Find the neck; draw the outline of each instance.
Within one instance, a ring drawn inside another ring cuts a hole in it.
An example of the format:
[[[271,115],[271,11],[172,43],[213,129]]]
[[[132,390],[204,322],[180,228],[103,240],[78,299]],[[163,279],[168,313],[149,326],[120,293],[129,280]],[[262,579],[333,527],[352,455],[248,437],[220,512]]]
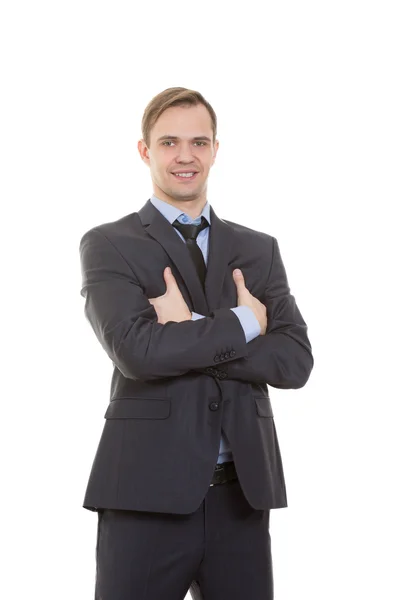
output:
[[[205,197],[200,197],[193,199],[184,199],[180,200],[172,197],[166,194],[160,189],[156,186],[154,190],[154,195],[158,198],[175,207],[181,211],[184,212],[193,219],[197,218],[202,212],[207,201]]]

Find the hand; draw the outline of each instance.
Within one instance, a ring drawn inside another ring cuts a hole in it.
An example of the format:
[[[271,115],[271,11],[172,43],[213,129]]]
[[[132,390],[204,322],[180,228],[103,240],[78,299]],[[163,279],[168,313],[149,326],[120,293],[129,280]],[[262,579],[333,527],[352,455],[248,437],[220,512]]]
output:
[[[235,274],[236,268],[233,273],[233,277],[237,288],[238,300],[238,306],[247,306],[252,309],[260,325],[261,329],[260,335],[265,335],[267,326],[267,310],[265,306],[249,292],[245,285],[244,277],[240,269],[237,270],[239,274]]]
[[[163,274],[166,285],[166,292],[164,295],[154,298],[150,298],[149,301],[155,308],[158,318],[159,323],[164,324],[169,321],[182,322],[180,321],[191,320],[192,315],[180,291],[175,278],[172,273],[169,267],[166,267]]]

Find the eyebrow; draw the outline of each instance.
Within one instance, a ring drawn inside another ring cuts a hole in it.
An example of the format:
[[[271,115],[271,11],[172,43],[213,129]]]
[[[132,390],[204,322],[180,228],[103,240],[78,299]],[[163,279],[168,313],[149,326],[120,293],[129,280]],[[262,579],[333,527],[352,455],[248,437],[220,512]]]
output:
[[[158,142],[164,140],[176,140],[180,139],[176,136],[170,135],[164,135],[157,139]],[[197,136],[191,139],[198,141],[207,141],[211,142],[211,140],[209,137],[205,136]]]

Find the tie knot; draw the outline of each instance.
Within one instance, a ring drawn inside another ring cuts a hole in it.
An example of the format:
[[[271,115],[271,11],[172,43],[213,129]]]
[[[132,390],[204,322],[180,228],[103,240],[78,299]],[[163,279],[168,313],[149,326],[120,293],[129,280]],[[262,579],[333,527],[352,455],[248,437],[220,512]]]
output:
[[[201,218],[201,223],[197,225],[193,224],[183,224],[176,220],[173,222],[173,226],[181,233],[186,240],[190,239],[195,240],[200,232],[201,231],[208,227],[208,222],[203,215]]]

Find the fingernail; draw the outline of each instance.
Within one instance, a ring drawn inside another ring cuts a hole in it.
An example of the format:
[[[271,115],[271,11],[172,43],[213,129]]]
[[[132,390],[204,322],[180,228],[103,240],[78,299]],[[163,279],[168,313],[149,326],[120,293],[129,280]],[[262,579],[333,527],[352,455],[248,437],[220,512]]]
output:
[[[240,269],[235,269],[234,272],[234,274],[239,275],[240,273]]]

